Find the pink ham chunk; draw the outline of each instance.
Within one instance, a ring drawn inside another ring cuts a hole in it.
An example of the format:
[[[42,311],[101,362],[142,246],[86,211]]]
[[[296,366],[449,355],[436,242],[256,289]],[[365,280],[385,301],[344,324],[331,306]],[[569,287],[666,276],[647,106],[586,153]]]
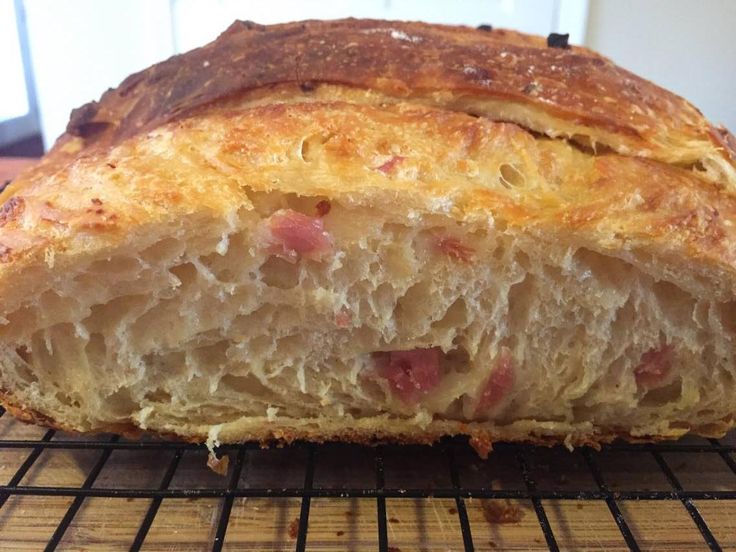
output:
[[[473,257],[474,251],[472,248],[465,245],[457,238],[449,236],[435,236],[434,243],[435,248],[441,253],[445,255],[454,261],[467,264],[471,262]]]
[[[504,402],[513,387],[515,380],[515,365],[510,352],[507,348],[502,348],[491,373],[486,382],[475,409],[475,414],[485,413],[494,409]]]
[[[378,363],[378,373],[388,381],[394,394],[407,404],[416,404],[422,396],[436,387],[439,383],[441,378],[440,367],[441,348],[437,347],[423,349],[417,349],[406,351],[395,351],[382,354]]]
[[[282,209],[277,211],[268,219],[267,223],[270,234],[269,240],[271,244],[270,251],[275,254],[279,254],[290,260],[295,260],[303,256],[318,258],[332,249],[333,242],[329,233],[325,230],[323,220],[318,217],[311,217],[290,209]]]
[[[387,175],[393,172],[394,169],[405,160],[405,157],[403,156],[394,155],[388,160],[379,166],[374,169],[377,170]]]
[[[671,370],[673,357],[673,346],[665,344],[659,347],[651,349],[643,354],[639,365],[634,369],[634,373],[637,385],[644,388],[654,388],[662,386],[666,381]]]
[[[352,316],[349,310],[344,307],[335,315],[335,323],[338,328],[348,328],[352,323]]]

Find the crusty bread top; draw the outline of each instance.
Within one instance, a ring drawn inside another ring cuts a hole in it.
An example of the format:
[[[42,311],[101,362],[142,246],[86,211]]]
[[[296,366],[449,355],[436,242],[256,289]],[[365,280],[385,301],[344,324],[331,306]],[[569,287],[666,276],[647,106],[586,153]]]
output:
[[[122,242],[134,229],[208,208],[210,215],[223,216],[248,200],[240,186],[335,197],[362,190],[374,204],[378,195],[392,196],[422,187],[417,197],[431,213],[437,205],[454,205],[449,214],[459,219],[484,214],[550,237],[556,236],[643,263],[655,276],[729,300],[736,295],[736,175],[728,144],[733,137],[712,127],[692,105],[583,48],[550,48],[543,39],[510,31],[366,20],[325,21],[266,26],[236,22],[213,43],[134,74],[99,100],[74,112],[68,130],[38,165],[26,171],[0,195],[0,284],[12,282],[19,294],[17,274],[26,267],[45,262],[59,270],[78,252]],[[311,135],[325,138],[319,150],[330,170],[324,174],[294,154]],[[407,174],[389,175],[375,170],[378,157],[395,154],[392,148],[401,150]],[[519,188],[493,185],[504,179],[497,172],[509,162],[528,184]]]
[[[99,102],[91,102],[74,111],[66,131],[48,161],[75,154],[92,146],[110,146],[132,136],[193,113],[204,106],[227,99],[245,100],[285,84],[298,84],[303,95],[326,83],[371,91],[389,99],[407,100],[484,115],[493,119],[514,122],[542,134],[567,137],[589,148],[609,148],[619,153],[701,168],[711,179],[731,191],[736,191],[736,140],[725,129],[712,126],[695,107],[683,99],[619,67],[584,47],[548,47],[544,38],[506,30],[486,30],[408,22],[348,19],[332,21],[309,21],[267,26],[237,20],[214,42],[131,75],[116,89],[107,90]],[[59,148],[74,137],[82,138],[62,152]]]

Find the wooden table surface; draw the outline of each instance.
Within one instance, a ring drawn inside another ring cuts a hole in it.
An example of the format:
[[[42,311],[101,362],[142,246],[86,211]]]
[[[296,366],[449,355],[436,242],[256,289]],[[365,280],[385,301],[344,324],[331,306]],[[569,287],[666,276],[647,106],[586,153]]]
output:
[[[455,500],[435,498],[392,498],[386,500],[388,540],[391,552],[439,552],[464,550]],[[60,541],[59,550],[128,551],[152,501],[147,498],[93,498],[86,498]],[[284,551],[295,550],[294,528],[300,514],[300,498],[235,498],[223,550]],[[306,550],[332,552],[377,550],[376,499],[340,498],[312,498]],[[210,551],[224,500],[217,498],[164,498],[142,548],[149,551]],[[545,500],[541,501],[561,550],[622,551],[629,550],[604,500]],[[702,537],[680,500],[616,502],[642,550],[689,551],[708,550]],[[71,496],[11,496],[0,510],[0,550],[25,551],[42,550],[73,502]],[[506,523],[489,517],[487,511],[500,501],[469,499],[465,501],[476,551],[489,552],[504,550],[548,550],[531,501],[520,500],[502,505],[516,509],[516,517]],[[169,451],[115,450],[94,483],[93,488],[158,488],[173,452]],[[304,481],[305,449],[249,450],[238,487],[300,488]],[[20,481],[20,485],[81,487],[101,455],[100,449],[50,449],[44,451]],[[399,447],[388,447],[396,452],[383,454],[387,487],[444,487],[448,476],[438,447],[410,447],[407,454]],[[330,445],[318,450],[314,486],[325,488],[352,488],[371,485],[373,448]],[[645,452],[595,455],[608,485],[614,491],[672,489],[652,457]],[[580,452],[540,449],[531,456],[531,468],[539,488],[564,491],[596,488]],[[736,477],[717,454],[665,453],[666,460],[685,489],[736,490]],[[487,462],[480,461],[469,447],[457,457],[462,485],[471,485],[480,480],[494,488],[511,490],[525,487],[512,455],[494,451]],[[7,414],[0,417],[0,483],[6,484],[33,449],[4,449],[3,440],[39,440],[47,430],[19,423]],[[736,500],[699,500],[694,503],[724,550],[736,551]],[[205,449],[185,452],[169,488],[224,488],[229,480],[207,470]],[[56,433],[54,441],[81,437]]]
[[[390,550],[397,552],[463,550],[454,499],[387,499],[386,504]],[[128,550],[151,503],[150,499],[86,498],[60,542],[60,550]],[[307,551],[377,550],[376,504],[372,499],[312,499]],[[300,499],[235,498],[224,550],[294,550],[293,526],[300,512]],[[166,499],[162,503],[144,543],[143,550],[211,550],[222,504],[221,499]],[[707,550],[702,537],[681,502],[673,501],[621,501],[617,502],[642,550]],[[604,501],[557,500],[542,501],[561,550],[628,550]],[[73,501],[70,497],[12,495],[0,509],[0,550],[42,550]],[[515,504],[520,515],[512,523],[497,523],[487,518],[488,501],[470,499],[466,502],[476,551],[547,550],[532,504],[524,500]],[[99,456],[99,450],[45,450],[19,483],[34,486],[81,486]],[[114,451],[94,486],[156,488],[168,461],[160,452]],[[667,460],[685,489],[736,490],[736,476],[718,454],[666,454]],[[607,484],[614,490],[672,489],[651,457],[639,452],[599,458]],[[33,449],[10,449],[2,447],[3,440],[16,439],[39,440],[46,429],[19,423],[7,414],[0,417],[0,484],[6,484]],[[541,485],[548,483],[560,489],[593,488],[589,473],[576,470],[581,456],[554,450],[538,477]],[[244,473],[251,477],[275,477],[278,485],[300,486],[303,476],[301,459],[279,464],[271,450],[250,452]],[[736,500],[694,501],[724,550],[736,551]],[[206,469],[204,451],[186,452],[171,486],[208,487],[225,485],[225,480]],[[488,477],[495,488],[520,484],[505,470],[503,457],[493,452],[488,464],[477,463],[477,472],[491,466]],[[340,462],[339,458],[319,475],[328,480],[360,476],[352,471],[355,458]],[[0,158],[0,182],[9,179],[33,160]],[[432,464],[433,449],[415,449],[409,458]],[[412,477],[414,465],[401,472],[403,479]],[[369,449],[357,449],[357,454],[371,454]],[[71,438],[60,433],[53,440]],[[725,442],[736,442],[733,434]]]

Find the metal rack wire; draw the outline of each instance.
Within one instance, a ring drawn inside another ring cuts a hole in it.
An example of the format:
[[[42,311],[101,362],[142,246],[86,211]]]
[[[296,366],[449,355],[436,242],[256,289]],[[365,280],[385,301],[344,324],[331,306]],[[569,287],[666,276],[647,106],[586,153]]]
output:
[[[462,460],[457,455],[468,457],[467,445],[462,440],[448,439],[431,450],[441,452],[449,484],[431,484],[421,487],[387,485],[387,448],[400,455],[400,447],[380,446],[369,449],[373,459],[373,484],[358,486],[334,486],[315,484],[315,470],[331,453],[328,446],[305,443],[294,444],[281,451],[299,449],[305,456],[304,478],[301,485],[282,488],[243,485],[247,455],[259,449],[258,444],[228,445],[220,447],[220,452],[228,454],[231,460],[226,485],[219,487],[170,487],[185,455],[203,447],[191,444],[156,441],[131,442],[114,435],[91,439],[75,438],[56,439],[59,435],[53,430],[49,430],[38,440],[0,440],[0,452],[12,449],[28,450],[28,454],[8,483],[0,487],[0,509],[10,497],[23,495],[72,497],[72,501],[48,542],[45,550],[53,550],[58,546],[85,500],[92,498],[147,498],[150,503],[129,549],[140,551],[163,502],[178,499],[212,498],[221,500],[215,535],[211,545],[213,551],[220,551],[226,541],[233,501],[239,497],[276,498],[294,497],[301,500],[298,524],[293,546],[296,551],[307,550],[312,498],[352,498],[375,503],[378,551],[387,552],[391,550],[387,528],[387,499],[441,498],[453,500],[462,538],[462,550],[475,550],[473,531],[466,506],[467,499],[518,499],[530,501],[549,550],[559,550],[558,540],[543,503],[549,500],[597,501],[606,505],[626,545],[631,551],[642,548],[620,507],[621,502],[643,500],[680,502],[701,534],[703,543],[711,550],[721,550],[721,546],[698,509],[695,501],[736,501],[736,490],[685,489],[665,457],[670,452],[687,455],[706,454],[719,458],[728,473],[736,477],[735,447],[712,439],[696,443],[676,443],[649,445],[620,444],[604,447],[601,453],[586,448],[581,451],[584,467],[594,483],[592,488],[559,489],[542,487],[536,475],[544,461],[533,446],[500,444],[496,449],[514,460],[523,480],[523,487],[515,489],[499,488],[491,482],[464,484]],[[127,486],[99,487],[94,484],[114,451],[155,451],[172,455],[156,488],[139,488]],[[97,456],[83,483],[77,487],[20,484],[45,450],[91,450]],[[607,452],[646,456],[653,460],[671,488],[667,489],[613,490],[607,483],[600,459]]]

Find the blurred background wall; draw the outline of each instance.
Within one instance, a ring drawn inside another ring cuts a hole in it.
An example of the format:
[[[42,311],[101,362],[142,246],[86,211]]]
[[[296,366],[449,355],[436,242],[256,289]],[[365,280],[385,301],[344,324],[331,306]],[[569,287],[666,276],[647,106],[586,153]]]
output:
[[[736,13],[736,0],[590,0],[584,44],[606,55],[622,66],[686,98],[698,107],[711,121],[722,124],[736,134]]]
[[[265,1],[209,0],[0,0],[0,78],[5,83],[0,89],[0,106],[24,106],[17,98],[27,96],[26,121],[13,136],[13,119],[0,109],[0,153],[40,153],[41,148],[48,148],[64,129],[71,109],[97,97],[107,88],[115,86],[130,73],[177,53],[183,52],[212,40],[236,18],[268,23],[307,18],[370,17],[477,25],[484,22],[543,35],[553,32],[570,32],[572,43],[590,46],[627,68],[690,99],[710,118],[736,131],[736,43],[731,32],[736,28],[736,0],[439,0],[349,0],[328,2],[316,0],[271,0]]]

